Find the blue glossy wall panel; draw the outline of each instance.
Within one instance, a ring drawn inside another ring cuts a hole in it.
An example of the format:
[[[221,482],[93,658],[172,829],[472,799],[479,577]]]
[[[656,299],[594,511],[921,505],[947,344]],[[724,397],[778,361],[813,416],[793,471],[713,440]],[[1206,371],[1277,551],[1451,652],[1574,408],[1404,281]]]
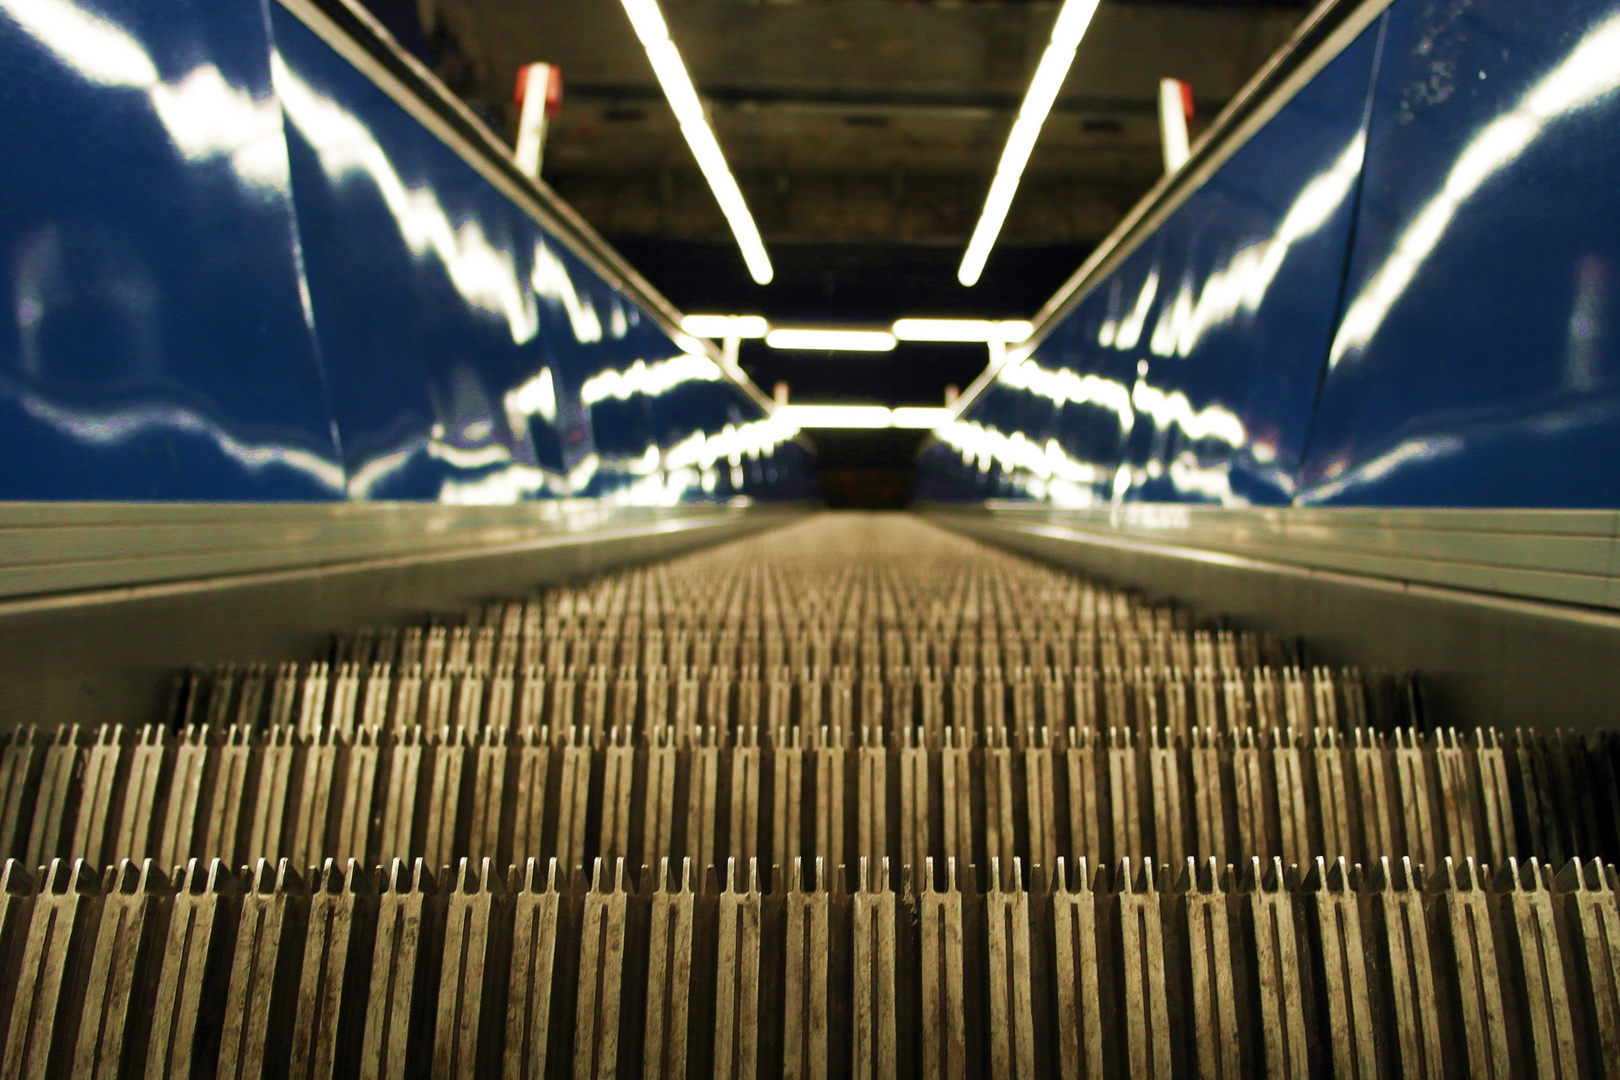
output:
[[[1027,361],[1007,367],[921,457],[920,495],[942,499],[1022,498],[1075,507],[1122,501],[1259,505],[1599,508],[1620,506],[1620,307],[1620,2],[1591,0],[1549,8],[1503,0],[1451,4],[1397,0],[1175,209],[1043,336]],[[1143,297],[1140,339],[1117,333]]]
[[[675,340],[413,113],[303,21],[273,1],[0,0],[0,281],[10,301],[0,334],[0,499],[375,499],[489,503],[558,496],[636,503],[804,496],[814,485],[805,447],[687,339]]]
[[[715,498],[720,489],[708,469],[688,470],[662,453],[679,441],[656,431],[655,408],[687,439],[695,433],[721,434],[727,421],[681,408],[685,386],[714,382],[732,399],[732,423],[771,428],[774,453],[785,435],[708,358],[691,354],[445,144],[428,136],[409,113],[285,9],[272,5],[278,90],[286,112],[293,184],[319,339],[331,374],[334,408],[354,497],[482,502],[558,495],[651,504]],[[785,494],[787,489],[761,482],[726,492],[761,497]]]
[[[1073,308],[1024,361],[1007,367],[988,393],[971,403],[962,418],[986,431],[960,427],[944,441],[1006,443],[1000,470],[1009,474],[1007,495],[1047,499],[1073,507],[1120,500],[1282,505],[1292,500],[1352,229],[1370,91],[1382,24],[1376,22],[1343,51]],[[947,455],[938,449],[928,451],[929,469]]]
[[[300,296],[295,237],[279,111],[272,94],[265,13],[257,4],[211,0],[74,5],[61,0],[4,0],[0,7],[0,292],[6,299],[0,329],[0,499],[324,499],[342,497],[343,484],[310,326]]]
[[[467,483],[510,461],[536,462],[526,428],[514,431],[503,398],[541,370],[560,345],[529,285],[539,229],[443,142],[423,136],[421,124],[293,16],[277,6],[271,8],[278,61],[276,86],[286,110],[288,141],[306,267],[323,354],[328,356],[334,409],[355,496],[436,500],[447,484]]]
[[[1129,498],[1142,501],[1203,501],[1233,504],[1286,505],[1293,497],[1325,349],[1333,328],[1334,307],[1355,214],[1355,195],[1364,153],[1368,93],[1378,53],[1381,24],[1374,24],[1351,44],[1168,219],[1161,231],[1156,308],[1137,350],[1139,383],[1131,391],[1137,415],[1127,460],[1133,471]]]
[[[1620,4],[1579,0],[1548,7],[1509,0],[1478,0],[1465,6],[1402,2],[1394,6],[1371,126],[1360,225],[1346,290],[1347,309],[1332,350],[1301,494],[1306,501],[1333,504],[1620,507],[1620,355],[1620,62]]]

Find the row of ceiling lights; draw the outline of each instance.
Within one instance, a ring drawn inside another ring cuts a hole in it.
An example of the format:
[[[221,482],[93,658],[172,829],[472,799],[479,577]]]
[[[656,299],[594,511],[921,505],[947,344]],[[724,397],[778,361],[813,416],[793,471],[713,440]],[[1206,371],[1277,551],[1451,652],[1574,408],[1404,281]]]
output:
[[[682,319],[682,329],[691,336],[721,340],[764,340],[771,348],[792,351],[888,352],[900,342],[969,343],[1003,347],[1026,341],[1033,331],[1033,324],[1022,320],[998,321],[991,320],[911,318],[898,319],[890,329],[817,327],[772,327],[765,318],[758,316],[692,315]]]
[[[693,315],[682,319],[682,330],[693,336],[725,341],[728,355],[734,357],[738,341],[763,339],[771,348],[792,351],[875,353],[892,351],[900,341],[917,342],[982,344],[989,347],[993,358],[1004,354],[1006,348],[1026,341],[1034,331],[1030,321],[927,318],[898,319],[890,329],[819,327],[773,327],[761,316]],[[789,404],[786,384],[778,384],[774,415],[804,429],[939,429],[955,418],[955,407],[890,407],[872,404]],[[948,389],[948,401],[954,401],[955,387]]]
[[[739,245],[747,268],[756,284],[768,284],[775,274],[757,227],[720,148],[709,120],[679,53],[669,36],[667,25],[656,0],[621,0],[687,141]],[[1042,127],[1073,62],[1075,52],[1095,13],[1099,0],[1064,0],[1002,155],[984,207],[957,274],[962,286],[976,285],[1004,223],[1023,172]],[[790,348],[839,348],[835,345],[795,345]],[[884,351],[864,346],[860,351]]]

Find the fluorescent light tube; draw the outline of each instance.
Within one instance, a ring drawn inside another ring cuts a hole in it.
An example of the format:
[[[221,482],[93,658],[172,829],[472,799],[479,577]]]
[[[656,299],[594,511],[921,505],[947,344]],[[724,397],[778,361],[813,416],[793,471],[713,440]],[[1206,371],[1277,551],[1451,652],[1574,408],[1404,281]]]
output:
[[[897,428],[926,429],[935,429],[951,421],[954,416],[954,410],[946,407],[898,407],[891,410],[890,426]]]
[[[644,46],[649,48],[658,43],[669,40],[669,36],[666,24],[656,0],[624,0],[624,6],[639,40]]]
[[[877,429],[890,427],[891,410],[883,406],[841,405],[785,405],[777,408],[772,418],[790,423],[800,428],[854,428]]]
[[[716,139],[687,70],[669,34],[657,0],[621,0],[685,138],[736,239],[752,279],[759,284],[769,284],[775,273],[756,225]]]
[[[874,331],[831,329],[773,329],[766,336],[766,344],[778,350],[819,351],[884,352],[893,350],[897,344],[895,335],[886,331]]]
[[[760,339],[765,337],[769,329],[767,321],[762,317],[754,316],[691,315],[683,318],[681,325],[683,331],[696,337],[715,339],[737,338],[742,339]]]
[[[1075,52],[1096,10],[1099,0],[1066,0],[1054,23],[1051,39],[1038,65],[1022,107],[1011,131],[983,210],[970,241],[958,274],[961,285],[974,286],[981,276],[991,250],[1003,226],[1019,182],[1040,131],[1072,64]]]
[[[984,343],[995,341],[1011,344],[1025,341],[1033,331],[1033,325],[1025,320],[999,321],[986,320],[909,318],[895,321],[893,332],[898,341]]]
[[[678,51],[672,42],[667,40],[648,47],[646,52],[654,72],[678,122],[683,128],[689,125],[706,126],[707,119],[693,84]]]
[[[913,429],[936,429],[953,420],[954,410],[944,407],[903,407],[892,409],[877,405],[804,405],[782,404],[775,411],[772,418],[800,428],[845,429],[855,428],[868,429],[900,428]]]

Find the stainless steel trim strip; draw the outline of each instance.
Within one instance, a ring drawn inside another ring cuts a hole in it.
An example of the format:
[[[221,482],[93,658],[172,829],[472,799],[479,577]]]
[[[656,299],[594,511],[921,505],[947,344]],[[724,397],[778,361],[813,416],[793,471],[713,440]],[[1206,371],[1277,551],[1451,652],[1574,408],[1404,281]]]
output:
[[[983,512],[932,506],[926,512],[941,519],[975,519],[1017,532],[1143,553],[1455,600],[1620,628],[1620,581],[1611,571],[1611,559],[1620,549],[1620,516],[1613,511],[1473,510],[1361,510],[1230,509],[1145,505],[1122,513],[993,507]]]
[[[711,506],[665,511],[573,509],[547,503],[527,503],[463,515],[461,509],[435,505],[357,504],[252,506],[248,505],[116,507],[99,504],[74,504],[45,508],[30,503],[0,507],[0,617],[27,612],[290,580],[340,570],[391,569],[476,556],[490,556],[641,535],[655,535],[739,523],[745,514],[770,511]]]

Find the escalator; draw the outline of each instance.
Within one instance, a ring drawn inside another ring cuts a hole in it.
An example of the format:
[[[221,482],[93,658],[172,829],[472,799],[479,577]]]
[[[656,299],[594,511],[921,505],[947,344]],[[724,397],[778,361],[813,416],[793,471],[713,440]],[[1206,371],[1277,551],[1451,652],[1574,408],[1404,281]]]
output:
[[[181,677],[165,723],[16,729],[0,760],[0,842],[4,851],[0,1073],[8,1077],[1053,1077],[1573,1077],[1620,1069],[1620,917],[1612,863],[1620,856],[1620,784],[1611,734],[1435,728],[1425,715],[1422,676],[1321,664],[1308,641],[1257,632],[1000,551],[911,516],[824,514],[739,541],[399,625],[336,635],[318,660],[199,666]]]

